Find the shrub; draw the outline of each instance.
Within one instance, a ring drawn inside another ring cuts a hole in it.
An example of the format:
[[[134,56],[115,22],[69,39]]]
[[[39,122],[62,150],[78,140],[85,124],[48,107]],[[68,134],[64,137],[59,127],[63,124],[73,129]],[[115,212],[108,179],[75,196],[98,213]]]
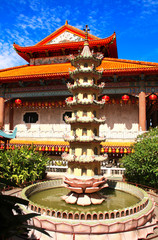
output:
[[[37,151],[36,150],[34,146],[33,145],[28,147],[26,146],[22,147],[21,149],[15,148],[15,150],[12,150],[0,151],[0,176],[1,180],[7,181],[12,184],[18,185],[25,182],[30,182],[34,181],[38,179],[42,179],[44,177],[45,173],[45,168],[49,159],[46,155],[43,155]]]
[[[158,186],[158,127],[151,129],[146,133],[138,136],[136,140],[136,143],[133,145],[134,153],[132,153],[123,157],[121,161],[126,170],[125,171],[125,176],[127,179],[129,181],[157,188]]]

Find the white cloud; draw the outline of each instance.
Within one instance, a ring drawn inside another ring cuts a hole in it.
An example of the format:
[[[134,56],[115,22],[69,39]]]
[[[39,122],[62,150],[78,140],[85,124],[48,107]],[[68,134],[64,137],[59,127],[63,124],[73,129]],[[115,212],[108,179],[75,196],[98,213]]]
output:
[[[26,64],[28,63],[20,57],[15,51],[11,45],[12,44],[1,42],[0,43],[0,53],[1,51],[0,58],[0,69],[8,68],[10,67]]]

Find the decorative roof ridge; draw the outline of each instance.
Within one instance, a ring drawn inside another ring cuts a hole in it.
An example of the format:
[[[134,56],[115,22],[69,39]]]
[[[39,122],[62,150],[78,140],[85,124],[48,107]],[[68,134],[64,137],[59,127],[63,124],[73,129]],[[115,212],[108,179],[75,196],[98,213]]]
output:
[[[30,66],[29,64],[25,64],[27,65],[22,65],[8,68],[2,69],[0,69],[0,72],[3,72],[17,69]]]
[[[103,58],[102,61],[110,61],[113,62],[111,61],[117,62],[130,63],[133,64],[131,63],[136,64],[145,65],[158,66],[158,63],[151,62],[141,61],[134,60],[122,59],[114,58],[110,58],[106,57],[108,58]]]
[[[20,49],[23,50],[29,50],[30,52],[30,48],[34,48],[32,49],[36,50],[40,49],[47,50],[47,48],[54,48],[59,45],[59,46],[61,45],[65,45],[62,47],[66,46],[65,47],[73,44],[76,45],[83,44],[84,46],[84,41],[77,41],[79,42],[72,41],[72,42],[56,43],[57,44],[43,45],[36,45],[25,47],[24,45],[24,47],[14,43],[13,46],[18,52]],[[116,36],[116,35],[114,32],[111,36],[101,39],[99,39],[89,40],[89,45],[98,41],[104,41]]]
[[[59,28],[49,35],[33,46],[40,46],[40,45],[48,43],[51,39],[51,37],[56,36],[54,37],[58,36],[58,32],[60,34],[62,30],[70,30],[75,31],[76,35],[78,33],[80,33],[80,36],[84,37],[85,36],[84,31],[68,24],[65,24]],[[93,39],[93,38],[97,39],[101,39],[91,34],[89,34],[89,37]]]

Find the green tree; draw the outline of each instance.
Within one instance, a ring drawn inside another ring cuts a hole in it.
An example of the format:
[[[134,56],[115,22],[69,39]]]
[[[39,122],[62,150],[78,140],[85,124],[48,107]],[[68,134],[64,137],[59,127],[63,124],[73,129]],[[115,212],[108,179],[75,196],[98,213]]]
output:
[[[130,154],[124,156],[121,161],[126,170],[125,171],[125,176],[127,180],[135,183],[139,183],[145,185],[153,187],[158,188],[158,127],[151,129],[146,133],[138,136],[134,145],[133,146],[134,153],[130,153]]]
[[[32,145],[33,146],[25,147],[20,148],[22,149],[15,148],[15,150],[12,150],[0,151],[0,181],[6,183],[7,181],[9,185],[19,185],[25,182],[31,182],[43,178],[45,174],[45,169],[48,161],[48,157],[37,151],[36,150],[34,146]]]

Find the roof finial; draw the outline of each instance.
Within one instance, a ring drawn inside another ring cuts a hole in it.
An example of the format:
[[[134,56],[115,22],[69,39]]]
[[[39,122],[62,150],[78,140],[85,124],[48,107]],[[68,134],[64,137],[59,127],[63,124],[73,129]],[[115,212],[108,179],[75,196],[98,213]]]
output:
[[[66,20],[65,23],[65,25],[68,25],[68,20]]]
[[[90,31],[90,28],[89,30],[88,26],[87,24],[83,30],[85,31],[85,41],[88,41],[88,31]]]

